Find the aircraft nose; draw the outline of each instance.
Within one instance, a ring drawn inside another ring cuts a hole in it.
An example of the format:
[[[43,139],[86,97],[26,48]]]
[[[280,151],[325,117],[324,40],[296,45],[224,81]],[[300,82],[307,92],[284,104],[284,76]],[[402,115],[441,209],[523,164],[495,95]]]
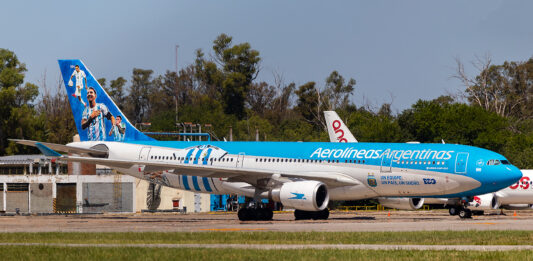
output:
[[[510,176],[512,176],[512,183],[515,183],[522,178],[523,174],[521,171],[521,170],[514,166],[513,165],[510,169],[510,173],[511,172]]]
[[[506,170],[507,170],[505,174],[504,175],[500,175],[502,184],[505,184],[505,186],[509,186],[515,183],[521,179],[523,174],[522,173],[518,168],[512,165],[510,166],[505,166]]]

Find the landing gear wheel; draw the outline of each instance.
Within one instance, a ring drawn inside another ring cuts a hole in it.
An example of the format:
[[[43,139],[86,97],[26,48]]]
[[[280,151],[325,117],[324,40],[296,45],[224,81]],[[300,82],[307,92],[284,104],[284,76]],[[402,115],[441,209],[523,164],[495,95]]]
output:
[[[456,207],[450,207],[449,210],[449,214],[453,216],[458,214],[459,211],[458,210]]]
[[[264,221],[271,220],[273,216],[273,212],[271,209],[259,208],[241,208],[238,212],[238,217],[240,221],[247,221],[251,220]]]
[[[266,217],[265,220],[272,220],[273,218],[273,211],[270,209],[265,209],[266,213]]]
[[[318,220],[327,220],[329,216],[329,211],[327,208],[325,209],[324,210],[315,212],[314,215],[313,219]]]
[[[307,219],[307,217],[305,216],[307,216],[305,211],[299,210],[296,209],[294,212],[295,220],[300,220]]]
[[[472,213],[470,209],[460,209],[458,213],[459,217],[463,219],[467,218],[471,218],[472,217]]]
[[[329,210],[327,209],[325,209],[321,211],[311,211],[295,210],[294,212],[295,220],[305,220],[309,219],[318,220],[324,220],[328,219],[329,215]]]
[[[238,217],[240,221],[246,221],[250,219],[250,211],[246,208],[242,208],[240,209],[239,209],[238,213]]]

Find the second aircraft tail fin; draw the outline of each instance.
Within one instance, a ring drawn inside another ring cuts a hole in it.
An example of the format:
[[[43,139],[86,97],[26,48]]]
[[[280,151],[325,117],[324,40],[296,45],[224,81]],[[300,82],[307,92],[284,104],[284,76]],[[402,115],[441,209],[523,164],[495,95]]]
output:
[[[324,111],[325,118],[329,136],[331,142],[358,142],[356,139],[335,111]]]

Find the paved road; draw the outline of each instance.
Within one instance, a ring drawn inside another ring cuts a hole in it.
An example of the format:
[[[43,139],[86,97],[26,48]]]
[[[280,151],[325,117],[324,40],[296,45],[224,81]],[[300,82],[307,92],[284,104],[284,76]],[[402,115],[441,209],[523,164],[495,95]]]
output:
[[[342,212],[332,213],[327,221],[295,221],[292,213],[275,214],[273,221],[251,221],[243,222],[239,221],[234,213],[224,214],[208,214],[204,213],[190,214],[123,214],[51,216],[0,216],[0,232],[130,232],[153,231],[169,232],[224,231],[407,231],[442,230],[533,230],[533,211],[520,211],[517,216],[513,216],[513,212],[508,212],[508,216],[493,215],[477,216],[469,220],[461,220],[455,216],[449,216],[445,211],[419,211],[415,212],[401,211],[392,211],[390,218],[387,212]]]
[[[446,250],[469,251],[500,251],[523,250],[533,250],[533,245],[393,245],[371,244],[296,244],[292,245],[260,244],[74,244],[52,243],[0,243],[0,246],[40,246],[63,247],[70,247],[75,248],[84,247],[128,247],[151,248],[199,248],[232,249],[250,249],[273,250],[309,249],[334,249],[353,250],[357,249],[374,250]]]

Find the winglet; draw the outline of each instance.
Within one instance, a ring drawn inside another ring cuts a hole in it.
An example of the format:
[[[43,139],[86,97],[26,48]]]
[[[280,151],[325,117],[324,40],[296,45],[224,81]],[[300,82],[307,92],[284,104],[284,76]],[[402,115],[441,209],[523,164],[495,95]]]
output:
[[[43,143],[36,142],[35,145],[45,156],[54,157],[62,157],[62,154],[59,153],[42,144]]]

